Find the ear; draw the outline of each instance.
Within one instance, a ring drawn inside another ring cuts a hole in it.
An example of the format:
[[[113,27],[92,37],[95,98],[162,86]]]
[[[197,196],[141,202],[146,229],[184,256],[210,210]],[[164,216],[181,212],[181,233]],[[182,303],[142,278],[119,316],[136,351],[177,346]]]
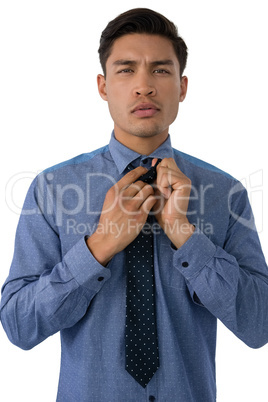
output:
[[[181,91],[180,94],[180,102],[183,102],[186,96],[188,85],[188,78],[185,76],[184,75],[181,79],[180,90]]]
[[[106,80],[104,76],[100,74],[97,77],[97,81],[98,89],[99,93],[103,100],[107,101],[106,83]]]

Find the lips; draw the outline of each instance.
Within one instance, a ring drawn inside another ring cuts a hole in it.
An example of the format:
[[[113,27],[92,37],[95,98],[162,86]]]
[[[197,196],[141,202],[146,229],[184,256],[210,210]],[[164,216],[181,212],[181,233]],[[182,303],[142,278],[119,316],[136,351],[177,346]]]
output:
[[[151,103],[142,103],[138,105],[132,110],[132,112],[133,114],[138,117],[151,117],[155,115],[159,110],[159,108],[155,105]]]

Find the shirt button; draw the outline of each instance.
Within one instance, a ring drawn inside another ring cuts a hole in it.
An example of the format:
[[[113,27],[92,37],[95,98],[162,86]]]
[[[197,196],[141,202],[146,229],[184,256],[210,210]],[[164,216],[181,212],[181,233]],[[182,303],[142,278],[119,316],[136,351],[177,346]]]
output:
[[[182,262],[182,266],[185,268],[187,268],[189,265],[189,263],[185,261],[186,262]]]
[[[98,281],[100,281],[100,282],[104,280],[104,277],[100,277],[99,276]]]
[[[156,400],[156,398],[152,395],[149,396],[149,401],[152,402]]]
[[[143,159],[142,163],[145,164],[149,163],[148,162],[148,159],[146,158],[144,159]]]

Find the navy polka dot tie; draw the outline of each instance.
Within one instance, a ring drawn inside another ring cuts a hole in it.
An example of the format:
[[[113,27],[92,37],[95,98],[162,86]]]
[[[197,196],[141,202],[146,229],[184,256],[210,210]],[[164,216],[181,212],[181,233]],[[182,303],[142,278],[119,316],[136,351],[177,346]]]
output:
[[[126,369],[129,373],[141,386],[145,388],[159,367],[159,361],[156,320],[155,301],[154,266],[153,259],[153,237],[151,221],[151,217],[149,216],[146,224],[141,232],[138,236],[126,249],[127,286],[126,297],[126,336],[125,334]],[[155,166],[139,179],[150,184],[155,179],[156,171]]]

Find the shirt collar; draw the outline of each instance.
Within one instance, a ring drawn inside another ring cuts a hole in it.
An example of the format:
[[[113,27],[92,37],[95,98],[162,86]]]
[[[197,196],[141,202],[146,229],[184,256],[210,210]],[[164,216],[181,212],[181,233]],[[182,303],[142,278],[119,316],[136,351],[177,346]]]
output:
[[[163,144],[162,144],[151,154],[147,156],[138,153],[128,148],[122,144],[116,139],[113,130],[111,137],[109,145],[109,149],[112,157],[117,167],[120,174],[122,174],[129,164],[136,160],[138,158],[144,157],[149,158],[161,158],[161,159],[173,157],[173,150],[171,146],[170,134],[168,137]]]

